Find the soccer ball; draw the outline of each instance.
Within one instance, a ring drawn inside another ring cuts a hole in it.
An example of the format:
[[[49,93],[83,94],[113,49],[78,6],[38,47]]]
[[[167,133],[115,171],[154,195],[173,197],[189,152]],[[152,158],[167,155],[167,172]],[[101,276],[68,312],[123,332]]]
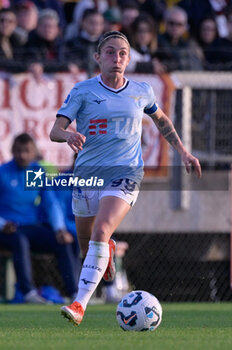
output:
[[[158,300],[155,296],[145,291],[137,290],[139,291],[133,291],[125,295],[120,302],[117,307],[117,320],[121,328],[126,331],[154,331],[158,327],[161,322],[162,316],[162,309],[161,305]]]

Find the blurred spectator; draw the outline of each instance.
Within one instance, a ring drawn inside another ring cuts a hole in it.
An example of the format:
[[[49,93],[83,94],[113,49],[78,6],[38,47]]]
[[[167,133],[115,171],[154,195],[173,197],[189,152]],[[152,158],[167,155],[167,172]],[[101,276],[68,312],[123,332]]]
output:
[[[4,71],[13,72],[11,73],[19,72],[24,70],[24,65],[21,60],[23,52],[22,49],[22,44],[20,41],[20,37],[14,32],[17,24],[16,17],[15,13],[10,9],[4,8],[0,10],[0,70]]]
[[[118,0],[117,2],[119,7],[123,9],[129,8],[133,8],[137,9],[139,13],[136,15],[143,13],[149,14],[155,21],[158,25],[162,20],[164,14],[167,7],[167,1],[165,0]]]
[[[34,3],[40,13],[40,11],[46,9],[50,9],[55,10],[59,18],[59,26],[62,28],[64,28],[66,24],[64,9],[64,4],[62,0],[29,0]],[[21,3],[25,2],[25,0],[14,0],[14,3],[16,6]]]
[[[136,17],[139,15],[139,7],[137,3],[135,1],[131,0],[129,1],[125,1],[123,4],[121,8],[122,14],[121,28],[121,32],[125,34],[130,42],[132,41],[133,35],[131,28],[131,26]]]
[[[34,162],[37,150],[34,141],[29,134],[23,133],[15,138],[12,149],[13,158],[10,162],[3,164],[0,168],[0,246],[9,249],[13,252],[14,263],[19,291],[23,293],[25,302],[42,303],[47,302],[39,296],[33,284],[30,254],[31,250],[36,252],[45,253],[51,253],[55,254],[58,261],[58,267],[65,283],[67,296],[73,297],[76,292],[76,277],[74,273],[74,261],[71,245],[73,238],[66,228],[62,211],[53,191],[47,191],[40,187],[33,187],[33,191],[29,188],[25,189],[26,170],[31,170],[38,179],[42,181],[42,169],[38,163]],[[47,214],[50,225],[43,225],[39,222],[41,207]]]
[[[57,13],[53,10],[50,9],[40,10],[37,28],[33,31],[30,32],[29,36],[28,41],[25,46],[25,58],[27,63],[38,62],[42,64],[46,72],[51,72],[62,71],[67,70],[67,66],[65,61],[64,52],[64,43],[60,33],[59,23],[59,19]]]
[[[73,21],[67,27],[65,33],[65,40],[70,40],[74,37],[75,37],[78,30],[78,33],[81,29],[81,25],[85,11],[88,9],[94,9],[98,11],[98,12],[102,14],[112,5],[111,2],[114,3],[114,0],[113,1],[109,0],[79,0],[74,9],[73,16]]]
[[[63,6],[65,18],[66,24],[66,26],[71,23],[73,19],[73,15],[74,9],[77,3],[77,1],[75,0],[63,0],[64,5]]]
[[[38,85],[39,84],[42,83],[46,81],[44,78],[44,72],[42,64],[36,62],[32,62],[28,67],[28,71],[34,79]]]
[[[186,33],[187,29],[187,13],[181,8],[176,6],[166,11],[165,16],[165,26],[166,30],[165,33],[161,34],[158,39],[159,56],[162,63],[166,66],[168,71],[181,70],[201,70],[202,68],[203,53],[197,43],[191,39],[183,37]]]
[[[81,30],[75,39],[69,40],[66,45],[67,47],[67,58],[70,62],[75,63],[82,69],[86,70],[91,77],[97,66],[96,62],[94,60],[93,55],[97,48],[98,43],[104,29],[104,20],[103,15],[94,9],[87,9],[83,15],[81,26]]]
[[[75,9],[74,10],[73,19],[75,23],[80,25],[83,18],[83,15],[87,9],[94,9],[103,14],[109,7],[110,3],[110,1],[106,0],[80,0],[76,5]]]
[[[225,38],[220,38],[216,39],[213,46],[213,50],[212,54],[210,58],[210,64],[211,62],[210,69],[213,70],[225,70],[227,71],[232,69],[232,8],[231,6],[228,10],[226,14],[228,30],[228,36]]]
[[[232,66],[232,5],[228,10],[226,14],[228,30],[228,36],[225,38],[218,39],[218,41],[216,44],[216,46],[218,49],[221,61],[225,63],[224,69],[229,70],[231,70]]]
[[[110,8],[103,13],[104,19],[104,32],[113,31],[120,31],[121,29],[121,21],[122,17],[120,9],[117,7],[114,7]]]
[[[210,64],[214,62],[215,61],[216,49],[215,44],[217,37],[218,39],[217,25],[214,19],[214,18],[209,17],[204,19],[203,19],[199,26],[199,32],[197,36],[198,42],[200,46],[202,49],[204,56],[204,69],[210,69]]]
[[[166,0],[167,8],[174,7],[172,6],[178,5],[181,0]]]
[[[178,3],[178,6],[180,6],[187,12],[190,28],[191,33],[194,37],[197,35],[200,22],[205,18],[210,16],[215,18],[217,25],[218,32],[220,37],[226,37],[228,33],[226,22],[225,13],[228,7],[232,4],[232,0],[203,0],[199,1],[193,0],[183,0]]]
[[[165,72],[165,68],[159,61],[157,55],[157,35],[156,26],[154,21],[152,17],[147,14],[144,14],[137,17],[134,21],[131,26],[132,31],[134,34],[133,38],[131,42],[131,48],[130,52],[131,58],[130,62],[127,68],[127,71],[142,73],[154,73],[161,74]]]
[[[203,49],[204,49],[213,42],[218,37],[217,26],[215,21],[214,18],[208,17],[204,19],[203,19],[201,23],[200,22],[198,37],[198,41]]]
[[[144,12],[150,15],[155,21],[158,25],[163,20],[164,14],[166,10],[167,4],[166,5],[166,0],[155,0],[157,1],[151,0],[138,0],[139,5],[139,9],[140,13],[143,12]]]
[[[0,0],[0,9],[5,8],[9,8],[11,4],[11,1],[9,0]]]
[[[32,1],[21,1],[15,6],[15,10],[17,19],[17,26],[15,30],[15,33],[20,36],[21,40],[24,44],[27,42],[29,32],[35,29],[37,25],[38,21],[38,12],[37,8]]]

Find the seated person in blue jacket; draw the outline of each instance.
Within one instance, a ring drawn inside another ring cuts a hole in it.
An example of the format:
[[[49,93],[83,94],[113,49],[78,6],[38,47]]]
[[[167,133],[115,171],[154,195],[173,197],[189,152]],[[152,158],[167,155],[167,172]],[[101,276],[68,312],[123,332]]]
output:
[[[32,279],[32,272],[30,256],[30,251],[55,254],[58,262],[58,267],[63,279],[66,289],[66,295],[72,298],[76,295],[76,277],[74,273],[74,261],[72,248],[73,236],[67,231],[63,214],[60,206],[53,191],[44,189],[40,187],[26,188],[26,170],[31,169],[39,175],[40,165],[34,161],[37,152],[35,143],[33,139],[30,135],[24,133],[17,136],[14,140],[12,148],[13,160],[0,166],[0,246],[8,249],[13,252],[14,265],[18,286],[24,297],[24,302],[39,303],[44,303],[47,301],[40,297],[35,288]],[[41,206],[46,213],[49,220],[49,226],[41,224],[39,220]]]

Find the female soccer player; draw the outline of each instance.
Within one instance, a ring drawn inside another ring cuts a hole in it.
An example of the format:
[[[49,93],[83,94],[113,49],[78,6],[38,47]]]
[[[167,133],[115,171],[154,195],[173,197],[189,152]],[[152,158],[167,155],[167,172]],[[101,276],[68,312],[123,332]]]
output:
[[[75,216],[79,242],[82,254],[85,258],[80,276],[77,295],[72,305],[61,307],[61,313],[75,324],[80,324],[89,300],[101,279],[110,280],[114,277],[115,269],[113,258],[115,247],[114,241],[110,239],[112,234],[135,203],[138,193],[138,188],[143,176],[143,164],[141,150],[142,117],[144,112],[151,117],[161,133],[166,139],[179,153],[188,173],[193,166],[198,177],[201,177],[201,168],[198,159],[191,155],[184,147],[171,121],[157,105],[153,90],[148,84],[129,80],[124,76],[124,72],[130,60],[130,46],[126,36],[119,32],[106,32],[98,46],[95,58],[99,65],[101,74],[91,79],[76,84],[59,110],[56,121],[50,133],[51,141],[66,142],[74,152],[78,152],[74,174],[86,178],[93,176],[104,177],[104,187],[96,189],[76,188],[73,192],[73,212]],[[77,123],[77,132],[71,132],[66,130],[69,124],[75,119]]]

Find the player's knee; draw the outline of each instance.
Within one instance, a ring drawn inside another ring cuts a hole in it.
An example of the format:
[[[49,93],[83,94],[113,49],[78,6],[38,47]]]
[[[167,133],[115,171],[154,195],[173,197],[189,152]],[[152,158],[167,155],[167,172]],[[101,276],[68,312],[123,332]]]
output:
[[[95,225],[91,238],[91,240],[102,242],[108,242],[111,230],[111,226],[110,223],[106,222],[102,223],[100,223]]]

